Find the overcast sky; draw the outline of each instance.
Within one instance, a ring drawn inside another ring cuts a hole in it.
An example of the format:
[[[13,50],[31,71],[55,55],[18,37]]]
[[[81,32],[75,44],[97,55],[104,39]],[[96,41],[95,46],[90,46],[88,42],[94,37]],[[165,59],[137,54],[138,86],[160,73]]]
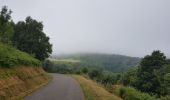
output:
[[[53,54],[64,54],[82,52],[89,52],[108,53],[121,54],[125,55],[142,57],[147,54],[152,52],[154,50],[160,50],[166,54],[166,55],[170,56],[170,0],[0,0],[0,6],[6,5],[13,11],[12,16],[13,20],[16,22],[20,20],[25,20],[25,16],[30,16],[33,18],[43,22],[44,26],[44,30],[47,35],[52,39],[50,41],[53,45]]]

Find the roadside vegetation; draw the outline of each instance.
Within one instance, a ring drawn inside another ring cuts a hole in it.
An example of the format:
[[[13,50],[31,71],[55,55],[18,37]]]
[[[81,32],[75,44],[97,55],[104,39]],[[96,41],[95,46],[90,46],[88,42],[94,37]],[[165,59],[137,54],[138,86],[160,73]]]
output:
[[[114,85],[113,89],[113,93],[114,93],[118,96],[122,98],[124,100],[158,100],[153,96],[152,96],[147,93],[141,92],[135,89],[136,88],[121,86],[123,85]]]
[[[88,100],[123,100],[117,96],[114,95],[110,93],[106,90],[104,89],[102,85],[98,84],[90,79],[88,79],[82,76],[78,75],[73,75],[73,76],[80,84],[85,95],[85,99]]]
[[[140,64],[136,69],[132,69],[127,72],[123,74],[122,74],[121,78],[122,84],[126,86],[130,86],[135,88],[140,91],[148,93],[151,95],[156,97],[157,98],[164,98],[163,100],[166,98],[168,98],[165,100],[169,100],[170,92],[170,60],[166,58],[166,56],[162,53],[159,51],[155,51],[150,55],[148,55],[144,57],[140,63]]]
[[[20,67],[10,68],[0,68],[0,100],[16,100],[21,99],[25,96],[39,88],[44,85],[48,83],[51,79],[51,77],[39,67],[23,66],[18,66]]]
[[[17,100],[29,94],[29,93],[46,84],[51,80],[51,78],[42,68],[42,62],[43,62],[45,58],[47,58],[52,51],[51,46],[52,46],[49,42],[49,37],[47,37],[43,31],[43,27],[42,23],[35,20],[30,17],[26,17],[26,22],[20,20],[17,24],[12,21],[11,15],[12,11],[7,8],[7,6],[4,6],[0,12],[0,100]]]

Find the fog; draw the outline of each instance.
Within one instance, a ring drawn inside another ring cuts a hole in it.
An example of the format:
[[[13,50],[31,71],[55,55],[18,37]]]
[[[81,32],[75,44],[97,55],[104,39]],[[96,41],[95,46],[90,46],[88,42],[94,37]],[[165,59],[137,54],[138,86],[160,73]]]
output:
[[[0,7],[6,5],[13,11],[12,16],[14,22],[21,20],[25,20],[26,16],[30,16],[35,19],[39,21],[43,21],[44,27],[44,32],[51,38],[50,41],[53,45],[53,54],[63,54],[91,52],[103,53],[112,54],[120,54],[124,55],[142,57],[147,54],[151,53],[154,50],[160,50],[166,54],[166,55],[170,56],[170,0],[0,0]]]

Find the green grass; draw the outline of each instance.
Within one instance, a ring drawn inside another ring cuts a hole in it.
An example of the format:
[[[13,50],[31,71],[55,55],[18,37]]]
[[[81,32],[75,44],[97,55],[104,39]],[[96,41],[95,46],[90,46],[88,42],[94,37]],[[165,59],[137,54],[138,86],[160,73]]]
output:
[[[34,58],[30,55],[26,53],[16,49],[11,46],[0,43],[0,67],[9,67],[21,65],[36,66],[41,66],[41,62],[38,60]]]

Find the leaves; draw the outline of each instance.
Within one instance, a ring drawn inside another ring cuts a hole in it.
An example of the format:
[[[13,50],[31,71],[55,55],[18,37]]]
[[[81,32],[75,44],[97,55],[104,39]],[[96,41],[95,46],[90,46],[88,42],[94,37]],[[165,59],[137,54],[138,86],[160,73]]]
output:
[[[39,22],[35,20],[30,17],[27,17],[25,21],[26,22],[22,21],[18,22],[15,26],[15,31],[13,39],[13,45],[20,50],[28,53],[35,56],[35,58],[40,59],[38,60],[43,60],[48,57],[49,57],[49,55],[52,51],[52,44],[49,43],[49,37],[45,35],[45,33],[43,31],[43,26],[42,22]]]
[[[10,10],[8,10],[7,6],[4,6],[2,9],[1,13],[0,11],[0,42],[6,43],[9,44],[11,43],[11,40],[13,36],[14,31],[13,26],[13,22],[11,20],[11,15],[12,11]]]

